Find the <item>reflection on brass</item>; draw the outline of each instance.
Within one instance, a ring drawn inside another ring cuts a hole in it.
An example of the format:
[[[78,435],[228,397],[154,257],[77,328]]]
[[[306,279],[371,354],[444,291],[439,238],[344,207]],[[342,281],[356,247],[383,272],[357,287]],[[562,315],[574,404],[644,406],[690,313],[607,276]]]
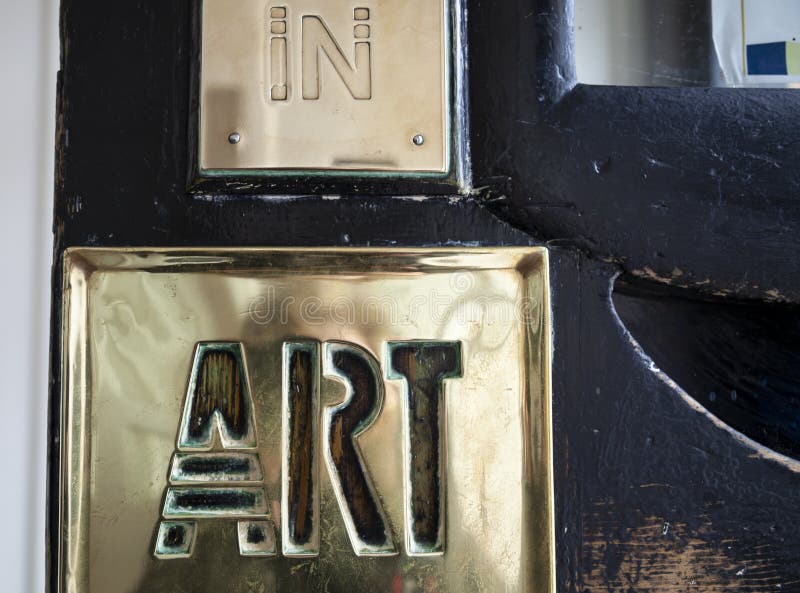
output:
[[[319,473],[318,468],[319,430],[319,345],[314,341],[284,343],[283,368],[283,401],[282,464],[286,469],[282,477],[282,523],[283,553],[287,556],[316,556],[319,552]]]
[[[216,424],[223,448],[253,448],[256,444],[250,390],[243,359],[241,344],[211,343],[200,343],[197,348],[185,405],[179,440],[179,448],[209,450],[212,440],[212,428]]]
[[[409,555],[418,555],[442,553],[444,548],[444,495],[443,476],[444,454],[441,439],[443,432],[442,412],[444,380],[461,377],[461,350],[459,342],[388,342],[385,356],[388,362],[387,378],[404,380],[405,415],[404,429],[405,437],[406,485],[406,549]]]
[[[229,592],[433,593],[554,593],[554,579],[550,389],[550,324],[547,252],[540,248],[433,249],[80,249],[69,250],[65,257],[64,338],[59,565],[60,591],[67,593]]]
[[[195,522],[188,522],[164,521],[160,523],[156,539],[155,557],[164,559],[169,558],[175,559],[182,558],[189,558],[192,554],[195,535]]]
[[[231,481],[262,481],[262,474],[258,454],[246,453],[237,454],[217,453],[179,453],[174,457],[169,481],[173,484],[201,482],[199,483]]]
[[[242,555],[273,555],[274,536],[267,537],[264,533],[275,531],[270,518],[259,453],[251,451],[257,447],[256,430],[250,386],[242,343],[202,342],[197,344],[188,384],[178,438],[178,451],[173,458],[170,475],[170,486],[166,491],[162,514],[164,521],[159,525],[155,553],[156,557],[176,559],[183,556],[193,547],[196,534],[196,522],[185,523],[186,535],[180,543],[181,554],[165,552],[163,538],[165,525],[173,525],[167,520],[250,517],[264,520],[239,524],[239,547]],[[242,525],[246,525],[248,534],[262,534],[258,541],[242,540]],[[231,482],[251,481],[256,484],[243,486]],[[217,452],[199,453],[195,451],[210,451],[216,448]],[[165,532],[174,533],[174,525]]]
[[[246,521],[238,523],[238,533],[240,556],[249,556],[272,557],[277,554],[274,524],[270,521]]]
[[[339,171],[378,174],[410,173],[443,175],[449,172],[451,156],[450,0],[296,0],[270,3],[263,0],[204,0],[202,4],[202,39],[200,105],[200,169],[206,174],[259,173],[298,171]],[[420,133],[425,139],[424,145],[410,141]],[[232,132],[239,133],[239,142],[228,141]]]
[[[377,419],[383,406],[384,392],[377,361],[369,352],[354,344],[326,342],[324,346],[324,377],[340,381],[345,387],[346,392],[343,403],[326,409],[323,422],[323,447],[332,484],[355,553],[360,556],[395,555],[396,551],[391,531],[365,463],[359,437],[371,428]]]

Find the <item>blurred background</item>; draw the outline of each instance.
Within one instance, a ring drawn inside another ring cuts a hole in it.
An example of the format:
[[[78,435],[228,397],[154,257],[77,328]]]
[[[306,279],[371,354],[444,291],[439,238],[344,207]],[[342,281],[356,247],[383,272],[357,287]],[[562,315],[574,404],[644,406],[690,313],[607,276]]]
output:
[[[3,576],[2,590],[7,593],[44,591],[45,488],[49,310],[52,231],[53,160],[56,74],[58,69],[58,0],[0,0],[0,74],[0,126],[4,139],[0,144],[0,194],[2,201],[2,256],[4,274],[0,296],[3,341],[0,347],[1,355],[3,427],[0,436],[0,475],[4,484],[0,492],[4,536],[0,541],[0,572]]]
[[[800,1],[791,0],[573,0],[575,59],[578,81],[585,84],[674,87],[799,87],[800,78]]]

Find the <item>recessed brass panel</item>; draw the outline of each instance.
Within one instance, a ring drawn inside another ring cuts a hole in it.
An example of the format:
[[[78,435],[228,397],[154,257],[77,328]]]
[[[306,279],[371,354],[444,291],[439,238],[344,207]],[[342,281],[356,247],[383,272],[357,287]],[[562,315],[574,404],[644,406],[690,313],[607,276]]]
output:
[[[59,582],[63,593],[220,593],[554,593],[554,575],[550,376],[550,320],[547,251],[540,248],[432,249],[79,249],[68,250],[64,262],[63,369]]]
[[[450,161],[450,0],[203,0],[200,105],[200,169],[205,174],[286,173],[293,170],[332,172],[447,174]]]

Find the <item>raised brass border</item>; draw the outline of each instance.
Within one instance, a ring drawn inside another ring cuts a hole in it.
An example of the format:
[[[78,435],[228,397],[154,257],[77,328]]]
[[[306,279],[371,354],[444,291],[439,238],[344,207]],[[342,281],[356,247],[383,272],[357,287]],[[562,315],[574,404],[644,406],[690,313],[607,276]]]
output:
[[[303,178],[320,178],[348,180],[368,179],[382,181],[409,181],[414,180],[452,184],[461,194],[471,190],[472,176],[469,124],[469,112],[467,66],[467,19],[466,0],[444,0],[445,50],[445,124],[447,141],[444,171],[402,171],[311,169],[239,169],[205,168],[200,167],[202,104],[199,95],[196,116],[191,124],[196,128],[194,151],[195,172],[201,178],[213,179],[232,178],[261,178],[265,180],[276,181]],[[201,64],[202,38],[197,47],[197,93],[201,88],[202,68]],[[197,3],[198,21],[202,23],[203,0]]]
[[[89,534],[90,507],[88,482],[91,380],[88,341],[88,284],[94,272],[117,270],[174,270],[194,265],[195,271],[241,271],[257,269],[259,263],[277,263],[287,269],[295,269],[301,262],[303,270],[349,272],[391,269],[398,263],[404,263],[404,271],[411,271],[410,261],[416,262],[416,272],[442,271],[442,261],[453,271],[470,270],[512,269],[528,280],[526,291],[542,299],[541,317],[536,330],[526,323],[525,356],[520,363],[526,370],[529,409],[522,410],[521,416],[528,419],[531,438],[524,453],[527,499],[536,501],[525,524],[531,528],[521,534],[522,549],[529,551],[534,574],[527,575],[528,593],[555,593],[556,587],[552,422],[552,323],[548,250],[542,247],[497,248],[68,248],[63,255],[63,280],[60,427],[58,524],[60,537],[55,544],[58,561],[58,593],[88,593],[89,557],[84,551]],[[337,256],[350,262],[348,267],[331,265]],[[531,355],[540,351],[541,357]]]

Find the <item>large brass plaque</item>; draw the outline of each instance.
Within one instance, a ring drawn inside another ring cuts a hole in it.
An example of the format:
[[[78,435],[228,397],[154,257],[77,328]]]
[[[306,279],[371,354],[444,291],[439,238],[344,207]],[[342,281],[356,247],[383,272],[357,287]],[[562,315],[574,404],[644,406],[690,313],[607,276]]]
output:
[[[78,249],[66,252],[63,323],[62,428],[59,564],[60,591],[75,593],[554,593],[553,516],[550,391],[550,319],[547,251],[540,248],[452,249]]]
[[[294,170],[333,172],[444,174],[450,169],[450,0],[210,0],[203,0],[200,106],[200,168],[204,174],[283,173]]]

